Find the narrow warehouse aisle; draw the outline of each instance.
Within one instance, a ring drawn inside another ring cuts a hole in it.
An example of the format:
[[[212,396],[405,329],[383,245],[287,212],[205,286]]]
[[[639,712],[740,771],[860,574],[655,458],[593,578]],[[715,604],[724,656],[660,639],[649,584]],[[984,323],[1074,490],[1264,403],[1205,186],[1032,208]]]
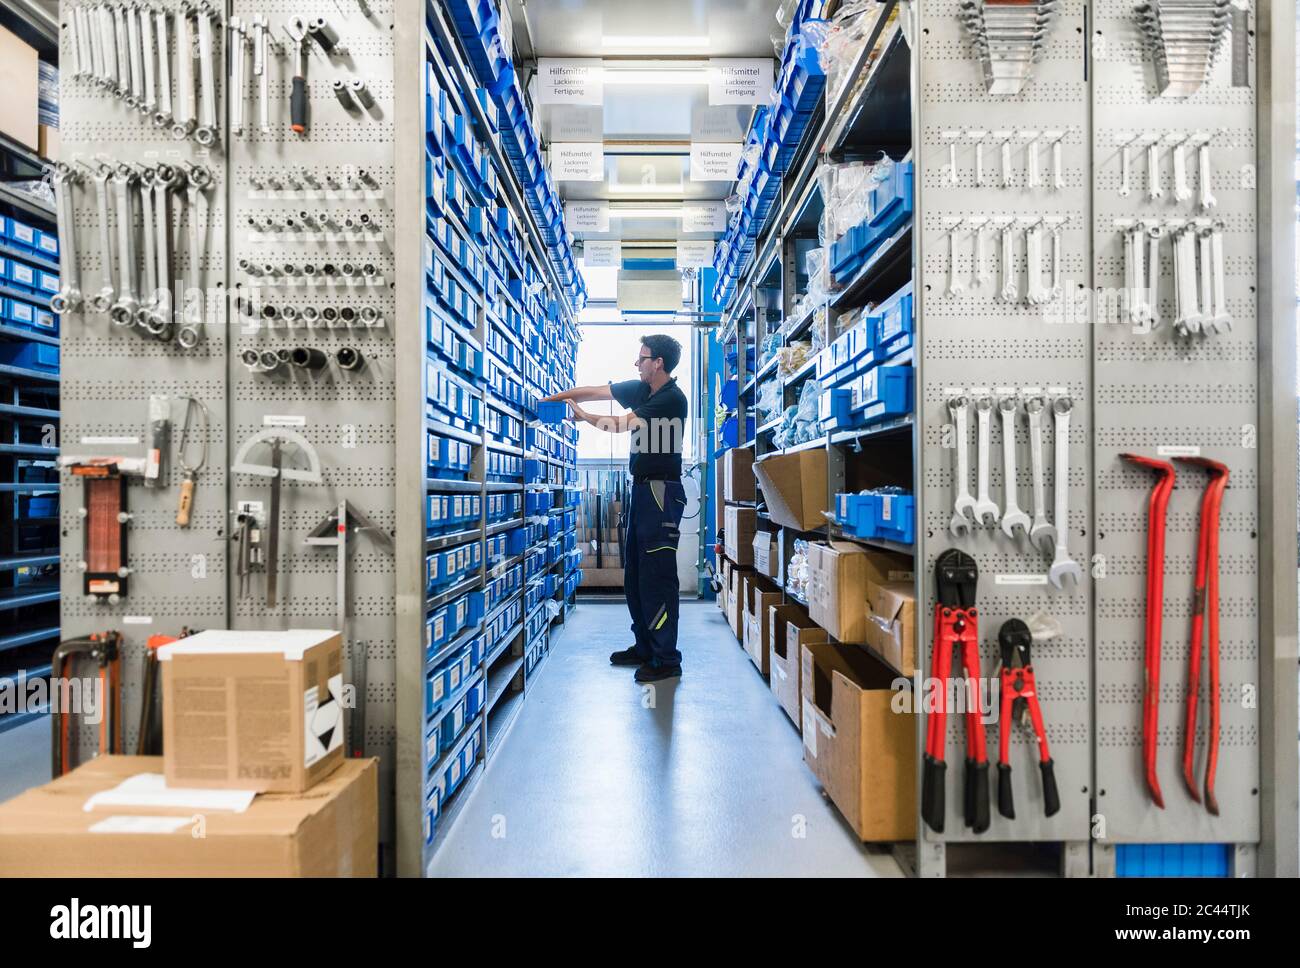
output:
[[[577,608],[505,744],[435,857],[430,873],[442,876],[902,876],[897,862],[887,853],[868,851],[857,841],[802,762],[800,739],[712,603],[682,603],[680,640],[686,676],[646,691],[633,682],[631,669],[610,666],[608,653],[625,647],[630,637],[625,604],[584,603]]]

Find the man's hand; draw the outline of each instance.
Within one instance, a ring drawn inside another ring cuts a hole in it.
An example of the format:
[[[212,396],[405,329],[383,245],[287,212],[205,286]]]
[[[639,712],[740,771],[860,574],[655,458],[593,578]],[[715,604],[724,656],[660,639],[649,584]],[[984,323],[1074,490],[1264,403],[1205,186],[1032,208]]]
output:
[[[576,422],[583,422],[594,423],[589,414],[572,400],[567,400],[570,411],[570,418]]]

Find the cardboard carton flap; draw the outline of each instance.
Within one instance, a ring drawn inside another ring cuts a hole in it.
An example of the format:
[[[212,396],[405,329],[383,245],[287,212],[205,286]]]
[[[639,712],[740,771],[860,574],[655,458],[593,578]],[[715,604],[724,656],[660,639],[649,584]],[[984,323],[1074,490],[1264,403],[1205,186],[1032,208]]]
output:
[[[868,592],[868,602],[872,613],[871,618],[876,624],[887,630],[902,617],[903,610],[913,601],[913,585],[901,583],[870,584]]]
[[[339,635],[338,631],[297,629],[269,631],[216,629],[204,631],[157,649],[159,661],[166,661],[177,655],[281,654],[286,661],[301,661],[306,651]]]
[[[823,513],[827,510],[827,456],[825,451],[809,450],[793,454],[770,456],[754,463],[754,470],[762,489],[771,520],[780,525],[800,530],[811,530],[827,523]]]

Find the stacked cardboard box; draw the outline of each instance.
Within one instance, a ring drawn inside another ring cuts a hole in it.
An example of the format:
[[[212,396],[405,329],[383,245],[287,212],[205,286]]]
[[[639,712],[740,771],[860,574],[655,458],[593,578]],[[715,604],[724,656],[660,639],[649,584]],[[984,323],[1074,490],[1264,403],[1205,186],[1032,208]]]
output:
[[[780,604],[783,596],[779,588],[765,577],[754,573],[746,583],[743,645],[752,662],[762,675],[769,676],[769,610]]]
[[[910,675],[916,666],[913,636],[915,617],[912,560],[906,556],[872,550],[853,542],[836,541],[809,545],[809,617],[839,642],[866,645],[900,672]]]
[[[719,527],[724,537],[724,550],[727,558],[735,564],[748,567],[753,565],[753,540],[757,527],[757,510],[752,507],[737,506],[742,503],[752,504],[755,499],[753,467],[753,450],[746,448],[731,448],[718,461]]]
[[[811,621],[806,610],[796,604],[770,606],[768,623],[770,639],[769,657],[771,690],[784,711],[797,727],[801,727],[801,652],[803,644],[828,641],[827,632]]]

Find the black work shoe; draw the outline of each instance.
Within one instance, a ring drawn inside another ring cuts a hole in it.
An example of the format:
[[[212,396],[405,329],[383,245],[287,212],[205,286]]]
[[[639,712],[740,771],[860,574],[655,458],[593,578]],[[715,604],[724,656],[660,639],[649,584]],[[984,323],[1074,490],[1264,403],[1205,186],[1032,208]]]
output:
[[[645,660],[639,655],[635,647],[632,647],[621,651],[610,654],[610,664],[617,666],[639,666],[643,664]]]
[[[638,668],[634,677],[638,683],[649,683],[682,676],[682,670],[681,665],[665,666],[654,666],[649,663],[645,663]]]

